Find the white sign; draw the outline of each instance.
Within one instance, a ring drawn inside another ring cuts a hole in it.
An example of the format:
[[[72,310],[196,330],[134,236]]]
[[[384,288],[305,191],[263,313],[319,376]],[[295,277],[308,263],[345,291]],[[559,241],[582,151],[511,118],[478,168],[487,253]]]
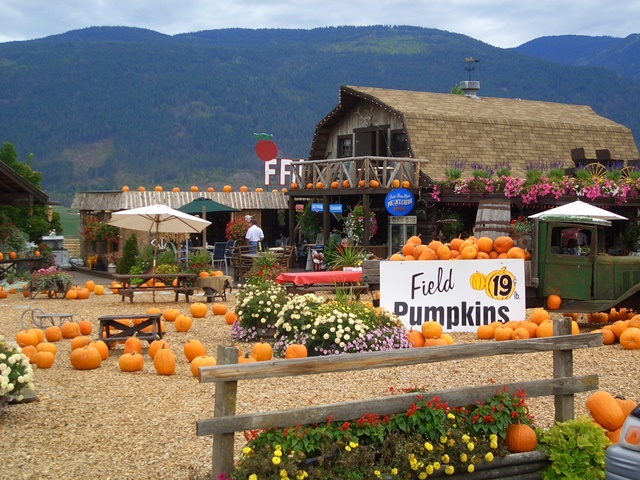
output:
[[[526,310],[524,260],[518,259],[497,259],[493,260],[395,261],[380,261],[380,305],[399,316],[407,328],[419,329],[424,322],[437,321],[442,325],[445,332],[475,332],[478,326],[496,321],[525,320]]]
[[[296,160],[280,158],[282,159],[275,158],[264,162],[264,182],[265,186],[277,185],[282,186],[288,186],[291,182],[291,163],[295,161],[302,161],[303,159]]]
[[[397,225],[412,225],[417,224],[417,216],[389,216],[388,219],[390,224]]]

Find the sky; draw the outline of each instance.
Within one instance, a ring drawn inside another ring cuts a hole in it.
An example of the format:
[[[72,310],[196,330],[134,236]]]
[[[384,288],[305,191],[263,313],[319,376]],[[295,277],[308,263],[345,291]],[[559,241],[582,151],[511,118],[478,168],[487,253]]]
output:
[[[515,47],[538,37],[574,34],[579,35],[625,37],[633,33],[640,33],[640,0],[537,0],[531,1],[489,0],[324,0],[320,2],[308,0],[0,0],[0,43],[11,41],[28,40],[93,26],[127,26],[145,28],[169,35],[207,30],[230,28],[311,28],[346,25],[407,25],[438,29],[465,35],[500,48]]]

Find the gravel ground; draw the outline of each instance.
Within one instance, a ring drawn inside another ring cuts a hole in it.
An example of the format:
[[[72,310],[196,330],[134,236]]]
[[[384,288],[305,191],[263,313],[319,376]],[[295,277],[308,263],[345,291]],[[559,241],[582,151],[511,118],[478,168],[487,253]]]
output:
[[[215,356],[217,344],[230,344],[230,326],[210,311],[206,318],[196,319],[190,332],[178,334],[169,322],[165,337],[176,353],[177,363],[176,373],[170,377],[157,375],[144,347],[145,366],[142,372],[122,373],[116,364],[123,346],[115,347],[99,369],[88,371],[75,371],[69,362],[70,340],[58,341],[56,360],[52,368],[34,370],[37,401],[10,406],[0,418],[0,428],[5,454],[0,479],[63,479],[80,478],[103,479],[205,479],[211,471],[212,438],[195,436],[195,421],[213,417],[213,384],[201,384],[191,374],[181,346],[193,337],[202,342],[210,355]],[[238,413],[274,410],[387,395],[390,388],[422,387],[436,389],[485,384],[491,381],[508,382],[548,378],[552,375],[551,353],[543,353],[446,362],[441,364],[292,378],[281,381],[258,380],[245,382],[238,387]],[[11,341],[20,328],[20,316],[25,309],[37,307],[52,313],[74,313],[77,319],[89,319],[94,326],[93,337],[97,335],[99,315],[144,313],[149,307],[176,308],[188,314],[188,305],[183,301],[174,304],[172,295],[157,294],[155,305],[151,303],[151,294],[143,293],[132,304],[113,295],[91,296],[89,300],[48,299],[41,297],[31,300],[17,294],[0,301],[0,333]],[[600,388],[640,402],[640,351],[625,351],[617,345],[576,351],[574,358],[574,374],[599,374]],[[553,402],[551,398],[528,400],[537,425],[548,428],[553,423]],[[585,393],[576,396],[576,415],[584,415]],[[453,334],[456,343],[476,342],[473,334]],[[236,297],[231,293],[226,304],[232,308]],[[242,446],[242,436],[237,434],[236,451]],[[242,351],[250,350],[250,344],[240,344]],[[202,301],[202,297],[195,296],[193,301]]]

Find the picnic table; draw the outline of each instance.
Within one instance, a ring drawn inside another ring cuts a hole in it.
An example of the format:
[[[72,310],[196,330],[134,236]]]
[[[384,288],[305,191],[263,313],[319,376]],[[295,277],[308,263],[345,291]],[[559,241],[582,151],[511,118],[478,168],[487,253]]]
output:
[[[226,275],[217,275],[219,276],[199,277],[195,280],[195,286],[204,290],[207,302],[212,303],[215,299],[215,297],[219,297],[224,301],[226,301],[226,294],[227,288],[231,293],[233,286],[232,288],[233,277]]]
[[[163,335],[161,320],[161,314],[157,314],[113,315],[102,316],[98,318],[99,322],[99,339],[105,342],[110,349],[114,342],[126,341],[130,337],[135,335],[138,339],[150,342],[161,339]],[[121,322],[124,320],[142,320],[139,322],[126,325]]]
[[[334,271],[319,271],[289,272],[281,273],[275,280],[276,283],[285,284],[289,293],[308,293],[316,291],[325,291],[334,292],[340,289],[349,290],[359,294],[368,291],[368,285],[362,282],[362,271],[350,271],[336,270]]]
[[[197,278],[197,274],[187,273],[163,273],[161,274],[114,274],[112,278],[122,286],[118,288],[118,294],[122,296],[122,301],[127,297],[133,302],[134,293],[139,292],[152,292],[173,291],[175,294],[175,301],[177,302],[180,294],[184,295],[187,302],[189,302],[189,297],[194,294],[195,287],[187,284],[187,281]],[[151,279],[164,283],[160,286],[153,285],[153,286],[144,285]],[[132,283],[132,279],[143,279],[143,284]],[[166,285],[165,281],[172,282]]]

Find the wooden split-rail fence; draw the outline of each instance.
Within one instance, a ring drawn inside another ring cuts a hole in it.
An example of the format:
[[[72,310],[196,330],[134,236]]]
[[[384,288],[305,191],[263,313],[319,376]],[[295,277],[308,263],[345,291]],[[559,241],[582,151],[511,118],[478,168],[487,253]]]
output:
[[[234,432],[319,423],[324,423],[331,416],[334,421],[347,421],[357,419],[368,413],[382,416],[406,411],[419,397],[426,398],[438,397],[451,406],[470,405],[494,396],[497,389],[506,388],[508,392],[524,391],[527,397],[554,396],[555,421],[565,421],[574,418],[574,394],[598,389],[598,378],[596,374],[573,376],[573,350],[602,346],[602,335],[598,333],[571,335],[571,319],[565,318],[555,321],[554,337],[524,340],[451,345],[438,347],[403,349],[391,351],[282,360],[237,365],[238,352],[235,347],[218,346],[216,367],[200,367],[199,371],[201,383],[215,382],[214,418],[196,421],[197,436],[213,435],[212,479],[223,473],[229,474],[233,470],[234,447]],[[531,381],[422,392],[276,411],[236,414],[237,383],[244,380],[378,369],[511,354],[539,353],[553,351],[553,378]],[[516,460],[513,454],[490,464],[498,473],[485,472],[484,478],[516,478],[526,480],[542,478],[538,472],[548,461],[541,452],[531,452]]]

